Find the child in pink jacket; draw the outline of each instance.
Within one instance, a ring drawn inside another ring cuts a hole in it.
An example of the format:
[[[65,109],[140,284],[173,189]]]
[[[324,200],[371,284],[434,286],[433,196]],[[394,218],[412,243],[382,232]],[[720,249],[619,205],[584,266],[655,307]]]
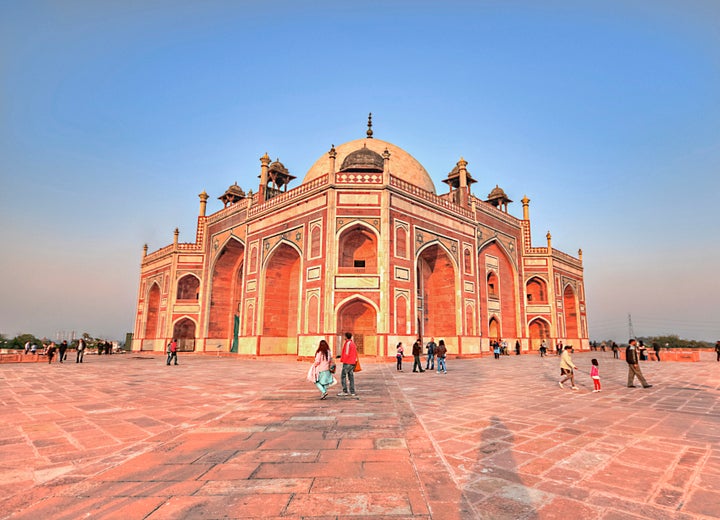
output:
[[[593,381],[594,387],[593,392],[600,392],[601,388],[599,372],[599,364],[597,359],[592,359],[591,363],[592,363],[590,374]]]

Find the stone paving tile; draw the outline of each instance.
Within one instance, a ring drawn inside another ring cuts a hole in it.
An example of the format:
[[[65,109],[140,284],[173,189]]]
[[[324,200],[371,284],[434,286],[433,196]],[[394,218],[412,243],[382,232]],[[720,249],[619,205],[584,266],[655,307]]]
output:
[[[557,387],[558,361],[556,357],[516,356],[462,360],[449,359],[449,374],[395,372],[393,363],[367,363],[356,379],[360,399],[319,398],[317,390],[304,380],[308,365],[289,358],[251,360],[182,355],[180,367],[167,368],[161,358],[150,354],[91,357],[82,365],[17,364],[0,366],[0,395],[4,415],[0,430],[0,479],[13,485],[0,487],[0,518],[119,518],[123,520],[172,518],[381,519],[549,519],[562,518],[706,520],[720,515],[720,367],[706,357],[699,363],[644,363],[643,370],[653,389],[625,389],[626,365],[605,353],[580,353],[573,356],[580,369],[577,391]],[[599,357],[604,392],[593,393],[588,371],[590,357]]]

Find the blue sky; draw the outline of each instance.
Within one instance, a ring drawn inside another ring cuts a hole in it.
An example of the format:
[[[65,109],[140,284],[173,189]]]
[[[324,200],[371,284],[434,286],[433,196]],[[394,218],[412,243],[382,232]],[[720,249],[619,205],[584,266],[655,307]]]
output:
[[[233,182],[256,192],[261,154],[280,158],[300,181],[314,161],[334,145],[364,136],[367,113],[373,111],[375,136],[404,148],[424,165],[442,192],[442,180],[462,155],[475,179],[474,193],[483,198],[498,183],[515,202],[510,212],[521,217],[520,198],[529,196],[534,245],[544,245],[546,231],[552,232],[554,247],[572,254],[583,248],[589,321],[592,339],[627,339],[629,313],[637,335],[675,333],[690,339],[720,339],[720,229],[717,206],[720,189],[720,3],[708,1],[616,1],[333,2],[113,1],[67,1],[62,2],[0,1],[0,244],[0,332],[12,336],[23,331],[53,338],[58,331],[77,331],[119,339],[132,330],[143,243],[155,250],[171,242],[174,227],[180,228],[180,241],[194,241],[199,192],[210,193],[210,213],[222,207],[217,198]]]

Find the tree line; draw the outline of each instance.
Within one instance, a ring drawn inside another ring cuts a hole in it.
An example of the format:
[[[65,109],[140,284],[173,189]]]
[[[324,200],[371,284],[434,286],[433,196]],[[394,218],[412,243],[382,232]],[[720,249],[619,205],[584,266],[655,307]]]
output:
[[[61,341],[53,340],[46,338],[38,338],[32,334],[26,333],[19,334],[13,338],[9,338],[4,334],[0,333],[0,348],[7,349],[15,349],[24,350],[26,343],[34,344],[39,348],[53,341],[58,345]],[[80,337],[85,340],[86,348],[97,348],[98,343],[103,343],[107,340],[103,338],[93,338],[88,332],[83,332]],[[69,348],[76,348],[79,338],[72,341],[68,341]],[[119,343],[121,348],[124,346],[123,343]]]
[[[646,346],[650,346],[654,343],[657,343],[661,348],[678,349],[710,349],[714,348],[715,344],[707,341],[684,339],[676,335],[661,335],[659,336],[638,336],[636,339],[643,342]],[[617,344],[623,347],[627,346],[627,341]],[[605,340],[606,344],[611,344],[613,340]]]

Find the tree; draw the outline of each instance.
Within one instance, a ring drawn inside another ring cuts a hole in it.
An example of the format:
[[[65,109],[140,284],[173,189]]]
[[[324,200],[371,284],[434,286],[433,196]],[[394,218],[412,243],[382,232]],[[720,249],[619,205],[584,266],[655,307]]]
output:
[[[699,348],[712,348],[713,344],[703,341],[691,340],[683,339],[676,335],[664,335],[658,336],[641,337],[637,339],[642,340],[645,344],[649,346],[656,342],[662,348],[676,348],[680,349]]]
[[[32,344],[40,345],[41,341],[36,337],[32,334],[24,333],[25,334],[20,334],[11,340],[7,344],[8,348],[19,349],[24,349],[25,343],[29,342]]]

